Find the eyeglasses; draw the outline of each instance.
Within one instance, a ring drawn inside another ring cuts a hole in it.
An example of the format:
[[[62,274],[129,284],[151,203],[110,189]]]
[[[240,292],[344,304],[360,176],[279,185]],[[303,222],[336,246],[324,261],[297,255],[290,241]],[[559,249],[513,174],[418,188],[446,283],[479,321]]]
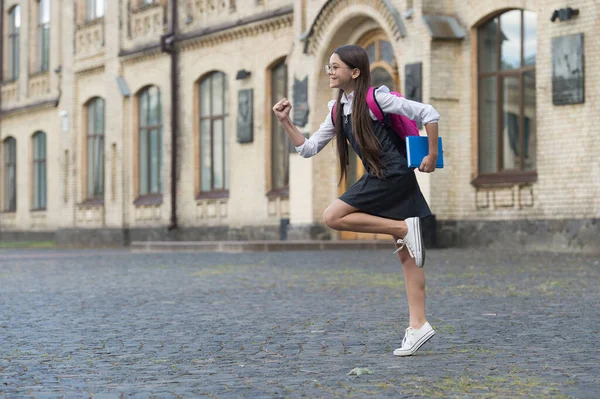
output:
[[[326,64],[324,68],[324,70],[327,75],[332,74],[336,74],[336,70],[340,68],[353,69],[355,68],[353,68],[345,66],[332,66],[328,64]]]

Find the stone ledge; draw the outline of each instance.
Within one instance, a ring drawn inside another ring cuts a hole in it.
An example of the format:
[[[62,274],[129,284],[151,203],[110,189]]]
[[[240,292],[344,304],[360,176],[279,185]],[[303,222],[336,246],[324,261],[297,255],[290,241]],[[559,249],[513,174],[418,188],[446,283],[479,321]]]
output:
[[[188,252],[264,252],[287,251],[318,250],[366,249],[385,249],[394,250],[393,242],[386,240],[360,241],[343,241],[299,240],[297,241],[205,241],[201,242],[191,241],[135,241],[131,243],[130,247],[132,251],[137,252],[165,252],[163,251],[175,252],[183,251]]]

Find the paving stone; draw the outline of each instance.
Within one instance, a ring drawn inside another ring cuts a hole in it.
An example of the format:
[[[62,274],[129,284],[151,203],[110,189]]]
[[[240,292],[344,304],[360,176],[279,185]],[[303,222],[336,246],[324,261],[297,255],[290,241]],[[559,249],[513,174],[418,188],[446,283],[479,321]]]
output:
[[[600,262],[588,255],[453,249],[427,251],[431,256],[426,265],[428,318],[438,334],[411,358],[395,358],[391,352],[399,346],[409,319],[401,266],[388,250],[307,251],[274,253],[134,253],[127,251],[0,251],[0,397],[129,398],[275,398],[550,397],[600,398],[600,329]],[[357,377],[345,375],[354,367],[368,367],[374,374]]]

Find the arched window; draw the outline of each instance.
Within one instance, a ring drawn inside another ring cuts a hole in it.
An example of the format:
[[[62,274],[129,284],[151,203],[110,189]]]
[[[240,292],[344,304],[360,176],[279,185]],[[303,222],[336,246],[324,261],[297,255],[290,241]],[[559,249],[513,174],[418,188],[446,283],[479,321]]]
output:
[[[16,139],[12,137],[4,139],[3,146],[3,158],[4,174],[3,178],[4,200],[3,198],[4,211],[9,212],[16,212],[16,176],[17,172],[16,155]]]
[[[33,209],[36,210],[46,209],[47,203],[47,180],[46,178],[47,174],[46,167],[47,169],[46,156],[46,133],[39,131],[32,136],[33,152],[33,176],[32,183],[33,187],[32,191],[33,195]]]
[[[294,150],[293,146],[285,131],[272,112],[270,113],[271,121],[271,179],[270,190],[276,193],[289,189],[289,153]],[[273,66],[270,70],[270,96],[271,98],[270,105],[275,103],[288,95],[287,78],[287,68],[284,59]]]
[[[397,71],[397,66],[392,46],[384,32],[377,30],[366,35],[359,41],[359,45],[363,47],[368,54],[371,67],[371,82],[372,86],[380,86],[384,85],[390,88],[390,90],[397,90],[397,82],[398,78]]]
[[[227,165],[228,143],[227,137],[228,121],[228,105],[227,100],[228,92],[226,75],[221,72],[213,72],[203,78],[198,85],[199,95],[199,124],[200,184],[200,193],[217,192],[227,193],[229,186],[229,173]]]
[[[86,105],[86,192],[88,200],[98,200],[103,199],[104,193],[104,99],[97,97],[90,100]]]
[[[149,86],[141,91],[138,96],[138,168],[139,174],[138,179],[138,195],[141,196],[152,194],[160,194],[162,191],[162,181],[161,177],[162,163],[162,119],[161,98],[159,89],[155,86]]]
[[[19,44],[21,19],[20,14],[20,6],[16,5],[9,11],[8,42],[8,80],[16,80],[19,76],[19,61],[20,53]]]
[[[478,161],[479,177],[485,179],[486,175],[496,175],[496,181],[503,173],[510,181],[509,175],[534,176],[536,160],[535,144],[536,128],[535,69],[537,43],[536,38],[536,14],[526,10],[510,10],[494,17],[477,28],[478,90]]]

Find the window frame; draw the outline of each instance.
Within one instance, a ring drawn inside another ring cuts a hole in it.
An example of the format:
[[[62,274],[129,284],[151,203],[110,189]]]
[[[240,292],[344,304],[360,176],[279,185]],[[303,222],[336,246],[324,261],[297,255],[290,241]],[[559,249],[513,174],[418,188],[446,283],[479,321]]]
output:
[[[155,202],[161,203],[163,191],[162,164],[163,160],[162,153],[163,124],[162,113],[162,99],[159,87],[154,85],[150,85],[141,89],[136,97],[137,102],[136,111],[136,148],[137,154],[136,167],[136,204]],[[158,155],[157,179],[158,191],[152,191],[152,164],[151,157],[152,151],[150,138],[152,130],[158,130],[157,146],[156,150]],[[158,103],[158,114],[156,117],[157,124],[149,124],[152,119],[150,104],[152,90],[156,90],[156,94]],[[142,140],[142,135],[146,135],[146,154],[147,166],[142,164],[142,150],[141,146]],[[142,170],[144,166],[148,168],[146,175],[147,192],[142,193]],[[142,110],[142,101],[147,101],[146,109],[147,113],[145,120],[143,119]]]
[[[17,211],[17,143],[16,138],[9,136],[2,141],[2,162],[4,169],[2,178],[3,180],[3,196],[2,194],[3,210],[4,213],[13,213]],[[12,181],[10,179],[11,169],[14,177]],[[11,198],[8,197],[12,194]]]
[[[536,74],[536,64],[530,65],[525,65],[525,48],[524,44],[525,36],[525,13],[526,9],[516,8],[512,9],[505,9],[491,15],[475,26],[472,31],[474,55],[473,59],[476,70],[473,96],[475,105],[473,109],[475,146],[473,167],[475,172],[471,185],[478,186],[533,183],[537,181],[537,172],[535,167],[531,170],[524,170],[524,137],[525,103],[524,99],[525,93],[524,81],[526,72]],[[491,77],[496,78],[496,154],[496,172],[482,173],[480,166],[481,155],[480,146],[482,134],[481,120],[482,104],[480,103],[481,85],[482,80]],[[504,133],[504,119],[503,115],[504,93],[503,80],[512,77],[517,77],[519,82],[519,169],[504,169],[503,161],[504,153],[503,137]],[[509,69],[503,69],[501,65],[502,57],[501,26],[500,19],[502,15],[515,10],[520,12],[520,63],[519,68]],[[482,68],[480,63],[479,42],[479,33],[486,25],[497,19],[495,36],[497,52],[495,62],[495,70],[490,72],[481,72]]]
[[[290,177],[289,164],[289,153],[294,150],[293,146],[287,135],[277,120],[273,112],[269,112],[270,121],[269,128],[269,144],[268,151],[269,155],[268,184],[267,197],[272,197],[289,196],[289,181]],[[288,76],[289,70],[286,61],[286,57],[278,59],[268,67],[268,85],[270,104],[274,104],[282,98],[276,98],[274,82],[274,77],[276,68],[283,67],[284,71],[284,91],[283,95],[280,94],[276,97],[287,97],[289,92]],[[274,169],[276,168],[275,153],[288,158],[283,162],[287,163],[288,171],[287,184],[282,187],[275,187],[275,176]],[[278,131],[282,132],[285,145],[289,151],[280,152],[275,150],[275,135]]]
[[[36,131],[32,136],[32,174],[31,178],[32,184],[32,210],[35,211],[47,210],[47,134],[42,131]],[[43,158],[38,158],[39,150],[41,143],[43,146]]]
[[[85,103],[84,110],[85,119],[84,122],[85,130],[84,151],[85,155],[84,160],[85,180],[83,189],[84,193],[85,203],[92,203],[103,204],[105,192],[105,177],[105,155],[105,100],[101,97],[93,97]],[[101,160],[98,162],[100,167],[95,175],[92,173],[96,170],[89,170],[90,165],[89,160],[90,154],[88,150],[90,140],[97,140],[101,142],[97,145],[101,150]],[[93,131],[90,133],[90,109],[94,108],[93,116],[97,118],[97,111],[98,104],[102,105],[101,125],[102,127],[101,131],[96,131],[96,119],[93,120]],[[101,192],[96,192],[97,185],[101,185]],[[93,179],[92,188],[94,189],[90,190],[90,183]]]
[[[227,169],[228,163],[228,139],[229,105],[228,101],[229,93],[229,89],[227,79],[227,74],[221,71],[215,70],[206,74],[198,80],[196,92],[197,100],[197,119],[196,128],[198,133],[196,143],[196,147],[198,152],[197,161],[197,165],[198,175],[196,179],[198,185],[196,199],[208,198],[227,198],[229,195],[229,173]],[[211,164],[210,171],[211,181],[209,190],[203,191],[202,186],[203,165],[202,164],[202,140],[203,136],[202,125],[202,121],[210,120],[210,152]],[[214,189],[214,179],[215,169],[214,165],[215,159],[214,153],[215,142],[214,121],[222,121],[223,127],[223,133],[222,174],[223,188]],[[222,74],[222,92],[223,114],[213,114],[213,79],[218,74]],[[210,80],[208,86],[210,91],[208,97],[210,100],[208,116],[202,116],[202,85],[206,80]]]
[[[20,41],[21,17],[20,5],[18,4],[10,9],[8,13],[8,30],[7,51],[8,49],[7,81],[16,81],[20,75]],[[18,27],[17,24],[17,16],[18,18]]]
[[[50,61],[50,50],[51,8],[51,0],[37,0],[37,22],[36,26],[37,30],[36,63],[36,70],[41,73],[49,71]],[[47,4],[48,21],[44,21],[44,9],[43,4]],[[43,46],[47,40],[47,47]]]

